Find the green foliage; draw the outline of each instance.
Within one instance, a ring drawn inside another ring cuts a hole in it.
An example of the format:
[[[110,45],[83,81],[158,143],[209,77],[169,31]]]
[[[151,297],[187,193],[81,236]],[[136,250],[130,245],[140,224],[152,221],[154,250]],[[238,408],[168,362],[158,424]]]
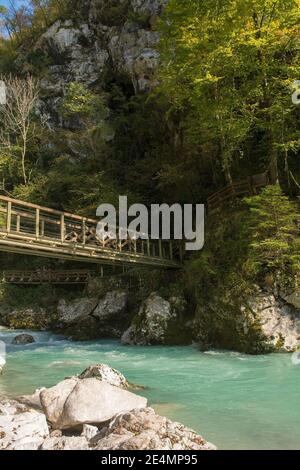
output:
[[[246,201],[250,208],[250,214],[248,227],[252,234],[251,253],[254,264],[261,268],[269,270],[283,270],[289,268],[295,272],[300,271],[300,264],[299,241],[300,241],[299,226],[300,217],[299,208],[283,194],[279,186],[270,186],[266,188],[257,196],[249,198]]]
[[[233,176],[255,168],[270,167],[272,179],[276,181],[278,164],[281,171],[287,171],[292,164],[299,147],[294,145],[297,140],[299,110],[291,102],[291,85],[300,75],[300,61],[298,40],[300,13],[298,0],[263,1],[259,0],[224,0],[220,1],[208,0],[199,5],[199,1],[170,0],[160,25],[162,64],[159,73],[161,84],[159,92],[167,96],[170,104],[169,119],[177,124],[185,146],[180,150],[187,153],[189,144],[198,147],[198,158],[210,161],[215,177],[219,179],[221,170],[228,183]]]

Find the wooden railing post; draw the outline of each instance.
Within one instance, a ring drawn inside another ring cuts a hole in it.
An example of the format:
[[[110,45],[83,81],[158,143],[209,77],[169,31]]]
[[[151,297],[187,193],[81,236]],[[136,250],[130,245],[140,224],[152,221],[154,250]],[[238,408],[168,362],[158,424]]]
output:
[[[38,209],[36,209],[35,224],[35,234],[37,239],[39,238],[40,234],[40,210]]]
[[[8,201],[7,204],[6,225],[6,227],[8,234],[11,230],[11,221],[12,209],[12,205],[11,201]]]
[[[16,229],[17,233],[20,233],[21,225],[21,217],[18,213],[17,218]]]
[[[82,242],[84,246],[86,243],[86,221],[84,218],[82,221]]]
[[[64,243],[65,239],[65,218],[64,214],[61,214],[60,223],[60,231],[61,243]]]

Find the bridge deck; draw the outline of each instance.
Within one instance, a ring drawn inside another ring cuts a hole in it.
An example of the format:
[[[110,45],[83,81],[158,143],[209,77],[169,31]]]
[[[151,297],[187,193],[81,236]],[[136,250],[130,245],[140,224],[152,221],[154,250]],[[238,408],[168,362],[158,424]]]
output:
[[[146,266],[154,266],[166,268],[179,268],[182,260],[182,245],[171,241],[151,240],[143,240],[131,238],[124,240],[99,239],[96,230],[98,221],[72,214],[9,198],[4,196],[0,196],[0,251],[1,251],[93,263],[108,264],[136,264]]]

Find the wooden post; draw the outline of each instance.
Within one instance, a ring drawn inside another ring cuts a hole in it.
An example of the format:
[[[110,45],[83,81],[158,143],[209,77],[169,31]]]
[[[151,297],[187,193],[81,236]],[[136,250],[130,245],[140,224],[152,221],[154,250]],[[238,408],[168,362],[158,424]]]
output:
[[[137,240],[135,237],[134,242],[134,252],[136,255],[137,251]]]
[[[17,221],[16,228],[17,233],[20,233],[21,223],[21,217],[18,213],[17,217]]]
[[[105,277],[104,276],[104,269],[102,265],[101,267],[101,278]]]
[[[7,214],[6,223],[6,227],[8,234],[11,230],[11,217],[12,209],[12,205],[11,201],[8,201],[7,206]]]
[[[36,237],[38,240],[40,233],[40,210],[38,209],[36,209],[35,226],[36,224],[35,231]]]
[[[83,219],[82,224],[82,242],[84,246],[86,243],[86,221],[87,220]]]
[[[151,254],[151,247],[150,240],[148,237],[147,242],[147,254],[150,258]]]
[[[45,233],[45,221],[43,220],[41,220],[41,236],[44,237]]]
[[[63,213],[61,216],[60,225],[60,229],[61,235],[60,233],[61,239],[61,243],[64,243],[65,239],[65,217]]]

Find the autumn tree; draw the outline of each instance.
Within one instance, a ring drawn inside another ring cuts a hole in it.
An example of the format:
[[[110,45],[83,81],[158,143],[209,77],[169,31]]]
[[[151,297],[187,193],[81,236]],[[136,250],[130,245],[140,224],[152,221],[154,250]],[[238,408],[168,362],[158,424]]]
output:
[[[34,120],[34,109],[37,103],[39,92],[39,82],[31,76],[24,78],[10,76],[0,78],[6,83],[6,104],[0,107],[0,148],[5,154],[15,158],[20,157],[21,163],[22,178],[25,185],[29,182],[29,175],[26,166],[26,161],[28,146],[31,140],[34,139],[37,130]]]

